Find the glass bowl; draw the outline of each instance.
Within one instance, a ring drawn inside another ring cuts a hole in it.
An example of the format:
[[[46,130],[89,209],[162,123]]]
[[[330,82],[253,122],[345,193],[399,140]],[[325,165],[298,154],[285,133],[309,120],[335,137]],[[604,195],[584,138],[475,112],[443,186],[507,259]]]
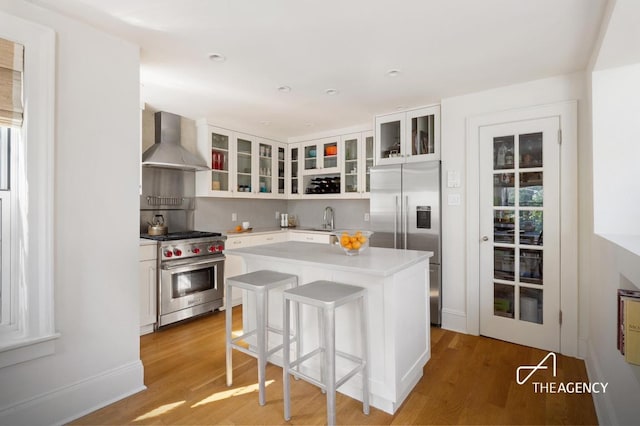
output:
[[[336,237],[334,244],[344,250],[345,254],[349,256],[357,255],[368,248],[370,238],[373,233],[372,231],[348,230],[336,230],[331,233]]]

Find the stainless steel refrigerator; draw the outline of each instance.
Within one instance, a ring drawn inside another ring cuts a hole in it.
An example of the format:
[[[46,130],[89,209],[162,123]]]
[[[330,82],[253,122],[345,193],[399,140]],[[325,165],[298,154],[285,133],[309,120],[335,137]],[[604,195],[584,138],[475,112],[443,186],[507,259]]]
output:
[[[430,306],[431,324],[441,325],[441,298],[442,294],[441,271],[441,175],[440,160],[427,162],[377,166],[371,169],[370,220],[373,233],[370,243],[372,247],[379,247],[431,251],[435,254],[430,259]]]

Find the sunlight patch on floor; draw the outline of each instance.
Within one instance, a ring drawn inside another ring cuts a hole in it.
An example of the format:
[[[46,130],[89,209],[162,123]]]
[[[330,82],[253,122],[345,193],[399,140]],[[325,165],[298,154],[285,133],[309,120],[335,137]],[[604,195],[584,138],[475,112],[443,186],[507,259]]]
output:
[[[232,397],[246,394],[258,391],[258,383],[246,386],[232,389],[215,393],[191,406],[193,408]],[[275,382],[274,380],[268,380],[265,382],[265,386],[268,386]]]
[[[148,412],[136,418],[134,421],[140,421],[149,419],[155,417],[160,416],[185,403],[185,400],[177,402],[163,405]]]

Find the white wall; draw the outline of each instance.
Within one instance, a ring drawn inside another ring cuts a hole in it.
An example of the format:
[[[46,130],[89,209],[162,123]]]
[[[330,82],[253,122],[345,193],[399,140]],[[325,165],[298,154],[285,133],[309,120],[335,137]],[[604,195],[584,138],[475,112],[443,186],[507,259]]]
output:
[[[138,318],[138,248],[139,104],[139,52],[137,47],[99,32],[87,26],[19,0],[0,0],[0,8],[8,13],[53,29],[57,34],[56,70],[54,234],[55,306],[56,329],[62,336],[56,341],[54,355],[0,369],[0,424],[53,424],[65,421],[143,388],[142,366],[139,359]]]
[[[519,84],[442,100],[441,146],[443,174],[443,252],[443,327],[467,333],[466,278],[466,227],[465,184],[466,178],[465,173],[467,161],[474,161],[466,157],[466,128],[468,118],[478,115],[570,100],[578,100],[579,114],[579,150],[582,151],[582,146],[590,144],[589,134],[590,120],[585,100],[585,84],[583,72],[562,76]],[[460,173],[461,188],[446,188],[447,171],[456,171]],[[450,194],[460,194],[463,202],[459,205],[448,205],[447,199]],[[477,307],[471,311],[478,312]],[[581,183],[581,196],[583,192]]]

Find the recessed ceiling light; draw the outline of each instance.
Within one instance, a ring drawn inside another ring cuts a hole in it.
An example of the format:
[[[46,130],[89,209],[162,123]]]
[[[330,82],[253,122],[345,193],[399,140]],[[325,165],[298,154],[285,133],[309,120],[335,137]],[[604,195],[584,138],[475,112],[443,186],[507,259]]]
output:
[[[331,89],[326,89],[325,92],[326,94],[331,96],[336,95],[340,92],[336,89],[330,88]]]
[[[391,69],[386,72],[386,75],[390,77],[396,77],[400,74],[400,70],[396,69]]]
[[[290,86],[279,86],[277,90],[281,92],[286,93],[290,92],[292,90]]]
[[[217,53],[213,53],[208,55],[209,59],[215,62],[222,62],[226,61],[226,57],[224,55]]]

